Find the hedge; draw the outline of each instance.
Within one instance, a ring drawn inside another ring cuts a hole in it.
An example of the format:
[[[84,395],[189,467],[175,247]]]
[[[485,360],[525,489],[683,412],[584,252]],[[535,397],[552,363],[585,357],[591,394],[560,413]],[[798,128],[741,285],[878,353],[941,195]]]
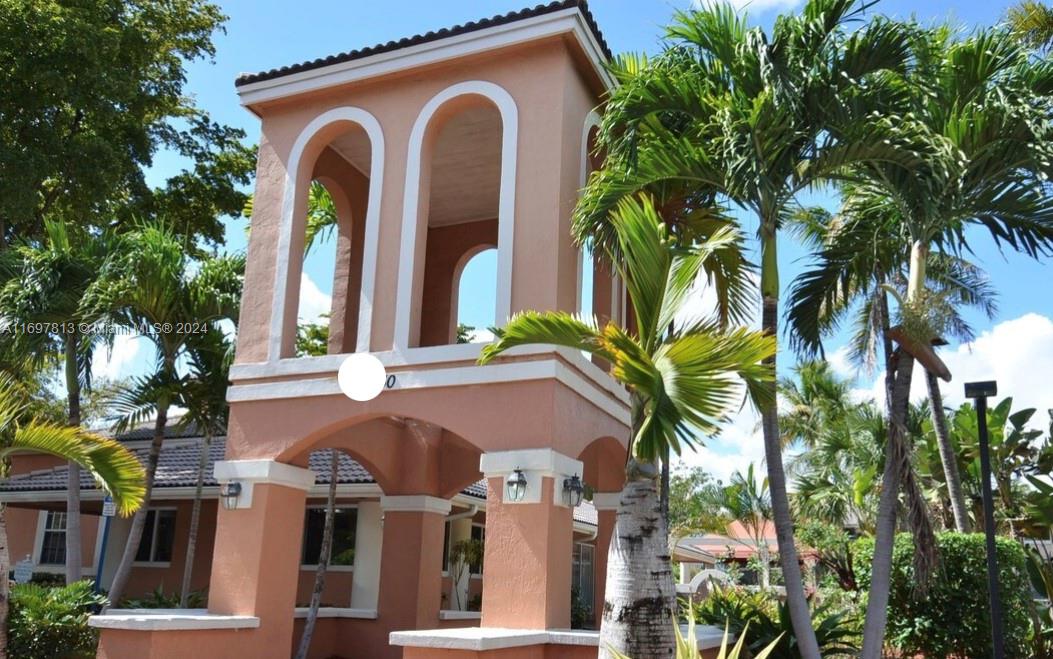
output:
[[[907,656],[920,653],[927,657],[955,657],[963,659],[988,659],[992,654],[987,579],[985,539],[982,534],[964,534],[949,532],[937,535],[940,565],[924,596],[916,597],[912,563],[913,547],[910,533],[898,533],[894,544],[892,579],[888,613],[887,642]],[[1025,552],[1017,542],[1007,538],[996,538],[996,552],[998,563],[1007,659],[1024,659],[1029,657],[1029,601],[1031,591],[1027,577]],[[855,567],[860,590],[869,591],[874,542],[871,538],[862,538],[854,545]]]

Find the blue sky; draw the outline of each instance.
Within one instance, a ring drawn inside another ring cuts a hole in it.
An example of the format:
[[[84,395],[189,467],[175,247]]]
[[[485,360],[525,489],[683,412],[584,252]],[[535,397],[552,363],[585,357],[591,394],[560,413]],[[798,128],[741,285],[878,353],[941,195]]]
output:
[[[189,64],[187,90],[218,121],[244,128],[252,141],[258,140],[259,120],[239,106],[233,83],[237,75],[307,60],[517,9],[537,0],[467,0],[382,2],[239,0],[221,4],[229,18],[225,33],[215,36],[216,60]],[[992,321],[971,314],[977,333],[986,333],[998,345],[981,355],[979,345],[947,348],[954,355],[952,367],[982,375],[1011,361],[1046,378],[1017,392],[1031,404],[1053,408],[1053,377],[1044,377],[1053,372],[1053,266],[1012,255],[1003,256],[977,234],[975,260],[985,268],[1001,293],[999,316]],[[590,8],[613,51],[654,51],[659,47],[662,28],[676,10],[690,7],[690,0],[594,0]],[[975,2],[885,0],[869,10],[905,19],[913,15],[923,22],[949,20],[968,28],[999,22],[1009,4],[1006,0]],[[331,259],[324,248],[314,250],[304,270],[316,290],[306,291],[301,309],[311,314],[324,306],[331,286]],[[745,417],[722,439],[711,443],[710,453],[730,461],[716,469],[722,473],[758,455],[752,448],[744,452],[741,445],[753,434],[751,424]],[[779,12],[795,10],[803,3],[792,0],[735,0],[736,6],[745,6],[753,21],[768,27]],[[107,365],[100,366],[108,376],[123,375],[146,368],[146,349],[128,346]],[[487,295],[461,295],[467,301],[462,317],[470,324],[484,326],[492,321],[492,291]],[[784,287],[802,270],[804,251],[785,239],[780,254]],[[495,270],[492,254],[472,263],[463,278],[466,286],[480,286]],[[156,185],[179,170],[183,163],[170,154],[159,154],[149,175]],[[228,250],[245,248],[244,219],[228,222]],[[856,375],[837,351],[844,339],[836,336],[830,345],[833,363],[846,375]],[[836,198],[817,192],[804,201],[836,208]],[[960,379],[946,388],[950,401],[960,400]],[[858,380],[861,394],[873,390],[873,378],[863,375]],[[1018,359],[998,353],[1008,343],[1024,354]],[[1024,382],[1020,371],[1010,371],[1000,377]],[[754,224],[745,216],[743,225],[752,232]],[[790,353],[784,353],[783,364],[792,364]],[[1011,382],[1003,383],[1003,392],[1012,390]],[[1027,327],[1015,327],[1018,320]]]

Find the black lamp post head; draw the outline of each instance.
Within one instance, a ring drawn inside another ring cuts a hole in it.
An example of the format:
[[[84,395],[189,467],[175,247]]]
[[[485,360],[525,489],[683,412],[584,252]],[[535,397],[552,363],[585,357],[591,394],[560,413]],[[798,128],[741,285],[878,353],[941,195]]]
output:
[[[974,399],[984,397],[991,397],[997,395],[997,383],[993,380],[988,381],[970,382],[964,384],[965,397]]]

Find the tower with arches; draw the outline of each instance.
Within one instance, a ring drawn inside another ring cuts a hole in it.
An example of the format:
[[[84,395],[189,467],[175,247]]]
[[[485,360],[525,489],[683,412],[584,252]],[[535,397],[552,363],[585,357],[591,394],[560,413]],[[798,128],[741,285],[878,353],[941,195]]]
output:
[[[542,345],[517,348],[487,367],[475,364],[486,334],[477,324],[473,342],[457,342],[468,307],[498,326],[521,309],[587,311],[603,319],[625,320],[625,293],[611,271],[578,248],[571,238],[571,215],[587,173],[598,164],[592,142],[604,91],[614,84],[604,66],[609,53],[583,1],[566,1],[426,35],[238,79],[240,102],[261,120],[259,159],[236,359],[227,396],[231,406],[225,461],[217,466],[217,479],[242,488],[230,507],[218,512],[207,613],[169,629],[105,628],[101,646],[104,656],[180,656],[188,647],[201,656],[288,656],[296,639],[295,607],[305,501],[316,479],[307,461],[313,451],[336,448],[369,472],[381,493],[375,503],[376,530],[368,552],[356,549],[353,591],[339,619],[325,628],[325,648],[342,657],[431,657],[458,626],[539,634],[535,657],[547,656],[551,630],[569,628],[575,512],[563,496],[563,481],[577,476],[587,482],[595,510],[595,600],[601,604],[606,552],[622,477],[629,420],[629,397],[603,369],[576,352]],[[485,489],[485,514],[475,512],[485,532],[480,614],[444,617],[444,526],[454,517],[458,494],[480,482]],[[316,319],[327,327],[326,355],[296,353],[307,278],[304,247],[320,221],[308,207],[313,185],[325,190],[329,241],[313,243],[311,254],[330,250],[329,308]],[[369,351],[383,362],[389,375],[387,389],[371,402],[355,402],[340,394],[335,375],[344,357]],[[518,471],[529,482],[522,501],[510,501],[505,480]],[[489,284],[474,289],[464,272]],[[580,656],[568,645],[558,656]]]

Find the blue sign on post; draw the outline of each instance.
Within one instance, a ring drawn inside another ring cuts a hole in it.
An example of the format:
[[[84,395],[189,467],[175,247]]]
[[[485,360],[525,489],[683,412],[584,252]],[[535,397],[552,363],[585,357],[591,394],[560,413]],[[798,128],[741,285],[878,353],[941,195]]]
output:
[[[104,525],[100,551],[95,576],[93,589],[96,594],[100,592],[102,575],[105,562],[106,552],[111,523],[115,513],[115,505],[111,496],[107,495],[103,501],[102,514],[104,518]]]

